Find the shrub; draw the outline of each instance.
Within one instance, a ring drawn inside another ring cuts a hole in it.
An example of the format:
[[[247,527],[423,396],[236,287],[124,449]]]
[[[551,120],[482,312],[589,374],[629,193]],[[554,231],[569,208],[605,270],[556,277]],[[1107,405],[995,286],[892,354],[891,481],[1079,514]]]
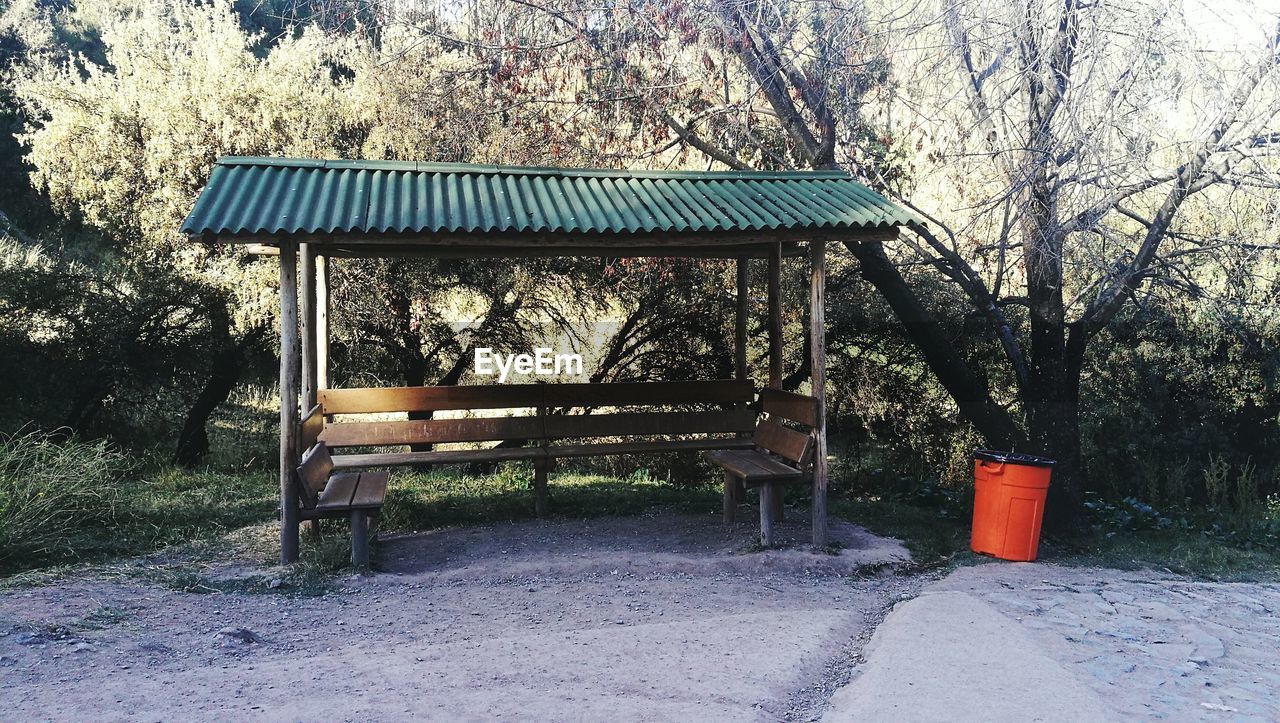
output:
[[[0,563],[9,562],[23,555],[45,555],[70,549],[77,532],[89,525],[110,519],[114,512],[114,484],[126,468],[124,457],[108,448],[105,442],[86,443],[73,440],[61,440],[50,434],[34,432],[0,438]]]

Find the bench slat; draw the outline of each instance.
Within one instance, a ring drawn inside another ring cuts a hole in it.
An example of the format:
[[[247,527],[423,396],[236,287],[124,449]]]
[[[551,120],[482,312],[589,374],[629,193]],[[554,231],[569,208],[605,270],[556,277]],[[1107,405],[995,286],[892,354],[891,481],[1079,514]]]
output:
[[[771,420],[763,420],[756,427],[753,437],[753,442],[758,446],[802,466],[806,464],[812,443],[811,435],[802,433],[784,426]]]
[[[318,400],[325,415],[514,408],[534,408],[542,405],[568,407],[597,407],[643,405],[720,404],[745,404],[753,400],[754,390],[751,382],[736,380],[583,384],[524,384],[381,388],[327,389],[318,391]]]
[[[296,469],[298,477],[298,494],[304,508],[314,507],[317,503],[317,496],[324,488],[334,465],[327,449],[323,444],[316,444],[307,450],[300,464]]]
[[[517,384],[513,385],[493,385],[328,389],[319,391],[318,399],[326,414],[357,414],[395,412],[418,412],[452,410],[513,408],[532,408],[542,404],[542,384]]]
[[[316,511],[329,511],[349,508],[361,475],[357,472],[343,472],[335,474],[330,478],[315,507]]]
[[[300,426],[300,444],[303,449],[309,449],[315,445],[324,426],[324,419],[321,405],[317,404],[309,411],[303,419]]]
[[[767,388],[761,391],[762,410],[772,416],[778,416],[808,427],[813,427],[817,426],[818,408],[818,399],[808,396]]]
[[[547,447],[547,453],[552,458],[560,458],[603,455],[610,455],[726,449],[748,449],[754,445],[750,439],[734,438],[713,439],[679,440],[662,440],[614,443],[604,443],[573,445],[554,445]]]
[[[546,419],[546,436],[553,439],[560,438],[649,435],[708,434],[744,432],[752,431],[755,421],[755,412],[745,408],[724,411],[678,412],[631,412],[608,414],[576,415],[553,415]]]
[[[617,407],[639,405],[728,404],[750,403],[755,393],[751,381],[727,380],[708,381],[611,383],[597,384],[581,383],[544,385],[546,406],[571,407]]]
[[[375,467],[406,466],[429,464],[461,464],[508,461],[525,461],[546,458],[546,452],[541,447],[521,447],[515,448],[460,450],[438,450],[427,452],[387,453],[337,455],[332,458],[336,469],[357,469]]]
[[[389,474],[385,471],[361,472],[359,482],[351,499],[350,505],[352,509],[369,508],[377,508],[383,506]]]
[[[380,446],[458,442],[473,442],[539,438],[542,432],[542,422],[536,416],[520,417],[498,417],[428,420],[413,420],[374,422],[346,422],[327,425],[319,437],[331,447]]]

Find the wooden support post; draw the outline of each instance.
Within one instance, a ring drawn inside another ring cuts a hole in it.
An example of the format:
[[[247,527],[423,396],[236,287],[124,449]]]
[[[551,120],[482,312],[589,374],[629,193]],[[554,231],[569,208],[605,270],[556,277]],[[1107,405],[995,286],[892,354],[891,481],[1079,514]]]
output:
[[[768,262],[768,322],[769,344],[769,388],[780,389],[783,375],[783,364],[781,296],[781,243],[771,244]],[[782,519],[784,494],[782,486],[777,486],[769,495],[772,519],[777,521]]]
[[[777,490],[777,484],[770,482],[759,485],[760,503],[760,544],[764,547],[772,547],[774,543],[773,526],[773,498]]]
[[[306,412],[315,406],[317,397],[317,273],[315,245],[303,242],[300,246],[301,268],[300,280],[301,328],[302,343],[301,347],[302,393],[301,409]]]
[[[280,304],[279,324],[280,328],[280,362],[279,381],[280,403],[280,445],[279,476],[281,504],[280,557],[282,563],[287,564],[297,560],[299,544],[299,511],[295,471],[299,418],[298,403],[299,381],[298,348],[297,242],[282,240],[280,244],[279,269]]]
[[[769,352],[769,388],[780,389],[782,376],[782,332],[780,280],[781,270],[781,243],[771,244],[768,262],[768,330]]]
[[[321,389],[329,389],[329,376],[330,327],[329,322],[330,287],[329,282],[329,259],[321,254],[315,257],[316,271],[316,328],[318,337],[316,351],[316,388]]]
[[[810,284],[811,394],[817,401],[817,424],[813,427],[816,440],[814,451],[813,474],[812,533],[814,547],[824,547],[827,543],[827,507],[828,473],[825,393],[825,279],[826,265],[824,240],[817,239],[810,242]]]
[[[539,459],[534,462],[535,477],[534,475],[535,514],[538,518],[542,518],[546,516],[547,512],[547,498],[548,470],[549,462],[545,459]]]
[[[351,518],[352,551],[351,558],[353,566],[358,569],[364,569],[368,567],[370,559],[368,529],[368,510],[361,509],[352,511]]]
[[[735,322],[735,379],[740,380],[748,380],[747,355],[747,320],[749,296],[748,275],[748,265],[750,260],[746,257],[738,257],[736,261],[736,299]]]
[[[726,523],[732,523],[736,522],[736,510],[739,497],[738,490],[742,486],[737,476],[727,470],[724,472],[723,491],[723,521]]]

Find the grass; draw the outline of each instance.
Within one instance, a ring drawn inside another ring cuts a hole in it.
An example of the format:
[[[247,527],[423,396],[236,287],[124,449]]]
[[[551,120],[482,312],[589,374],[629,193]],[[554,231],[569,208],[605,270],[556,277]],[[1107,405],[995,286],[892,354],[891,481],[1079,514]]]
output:
[[[44,539],[40,545],[10,543],[0,554],[0,585],[37,584],[73,573],[139,579],[190,592],[252,592],[306,595],[324,592],[337,574],[348,570],[349,538],[339,521],[319,543],[303,534],[302,564],[285,569],[272,567],[278,551],[276,520],[277,488],[274,473],[229,465],[198,471],[159,467],[148,470],[122,463],[100,446],[84,445],[65,453],[48,447],[0,458],[0,470],[7,470],[7,517],[0,516],[0,540],[31,536],[31,521],[23,520],[13,500],[34,500]],[[1049,539],[1042,544],[1041,560],[1066,564],[1129,568],[1150,567],[1210,579],[1280,579],[1280,550],[1268,545],[1248,545],[1186,529],[1120,530],[1101,524],[1086,537],[1065,541]],[[471,476],[450,472],[397,472],[389,492],[380,529],[407,531],[533,518],[532,470],[527,466],[504,466],[492,475]],[[920,566],[961,564],[968,560],[968,515],[960,494],[941,494],[935,486],[886,494],[850,493],[842,480],[833,480],[830,512],[879,534],[902,539]],[[721,505],[718,485],[682,486],[659,480],[642,471],[625,478],[565,470],[551,477],[552,515],[565,518],[636,515],[657,508],[694,513],[713,513]],[[74,488],[67,511],[52,515],[38,485],[20,489],[16,480],[26,480],[14,459],[50,463],[56,471],[36,480],[50,489]],[[803,508],[809,503],[804,489],[788,494],[788,503]]]
[[[124,556],[144,555],[177,545],[189,545],[216,540],[235,530],[265,523],[275,518],[278,492],[274,477],[265,473],[234,474],[172,469],[162,469],[151,472],[127,472],[105,483],[111,486],[111,500],[102,502],[103,507],[60,522],[56,529],[59,544],[36,547],[26,545],[8,549],[0,558],[0,575],[37,568],[107,560]]]
[[[0,438],[0,565],[28,556],[48,556],[78,548],[75,531],[82,525],[106,522],[116,509],[116,489],[113,483],[123,472],[127,462],[123,456],[108,449],[105,443],[64,442],[48,434],[34,432]]]
[[[968,522],[955,512],[941,507],[916,505],[889,497],[870,495],[835,497],[829,501],[830,514],[858,524],[875,534],[901,539],[917,564],[928,566],[950,562],[956,553],[966,549],[968,540]]]
[[[1187,529],[1143,530],[1110,529],[1104,525],[1091,528],[1087,533],[1069,540],[1045,536],[1040,546],[1038,561],[1065,565],[1164,570],[1196,578],[1225,581],[1280,581],[1280,550],[1262,545],[1244,546],[1218,537]],[[832,499],[829,506],[833,514],[862,525],[872,532],[902,539],[919,565],[964,564],[983,559],[968,551],[970,512],[959,505],[919,504],[890,497],[865,495]]]
[[[507,465],[491,476],[467,476],[446,472],[426,473],[398,473],[389,491],[382,521],[383,530],[420,530],[486,522],[534,519],[534,500],[531,488],[532,470],[525,467]],[[720,490],[709,486],[683,487],[656,480],[641,472],[624,479],[592,474],[565,472],[552,475],[550,484],[551,510],[554,517],[575,518],[635,515],[658,507],[685,512],[702,512],[719,509]]]
[[[1120,569],[1162,569],[1181,575],[1220,581],[1280,581],[1280,549],[1260,547],[1244,547],[1192,531],[1182,530],[1143,530],[1139,531],[1095,532],[1078,540],[1063,542],[1050,540],[1043,548],[1042,559],[1064,564],[1108,567]]]

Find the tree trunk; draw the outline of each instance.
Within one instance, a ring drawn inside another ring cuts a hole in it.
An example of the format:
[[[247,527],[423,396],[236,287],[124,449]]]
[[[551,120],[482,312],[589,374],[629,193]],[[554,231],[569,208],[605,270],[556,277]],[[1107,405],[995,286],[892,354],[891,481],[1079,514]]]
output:
[[[1055,381],[1033,382],[1028,388],[1026,405],[1031,451],[1055,460],[1045,513],[1045,529],[1056,534],[1072,534],[1078,531],[1079,515],[1083,503],[1084,473],[1080,441],[1080,369],[1078,365],[1054,362],[1053,368],[1039,371]]]
[[[98,384],[78,395],[66,417],[66,421],[53,435],[55,439],[67,439],[73,436],[87,437],[92,426],[102,409],[103,405],[111,387],[111,382]]]
[[[939,381],[956,402],[961,416],[971,422],[989,446],[1010,449],[1025,443],[1026,437],[1017,423],[1004,408],[991,399],[985,380],[973,373],[952,345],[943,330],[922,305],[916,295],[887,256],[880,241],[845,241],[846,247],[860,260],[860,274],[879,291],[904,326],[907,334]]]
[[[247,351],[261,340],[265,332],[264,327],[254,329],[238,342],[230,342],[214,356],[207,382],[189,409],[178,439],[174,460],[178,464],[188,468],[199,464],[210,451],[207,427],[210,417],[226,400],[241,378]]]

